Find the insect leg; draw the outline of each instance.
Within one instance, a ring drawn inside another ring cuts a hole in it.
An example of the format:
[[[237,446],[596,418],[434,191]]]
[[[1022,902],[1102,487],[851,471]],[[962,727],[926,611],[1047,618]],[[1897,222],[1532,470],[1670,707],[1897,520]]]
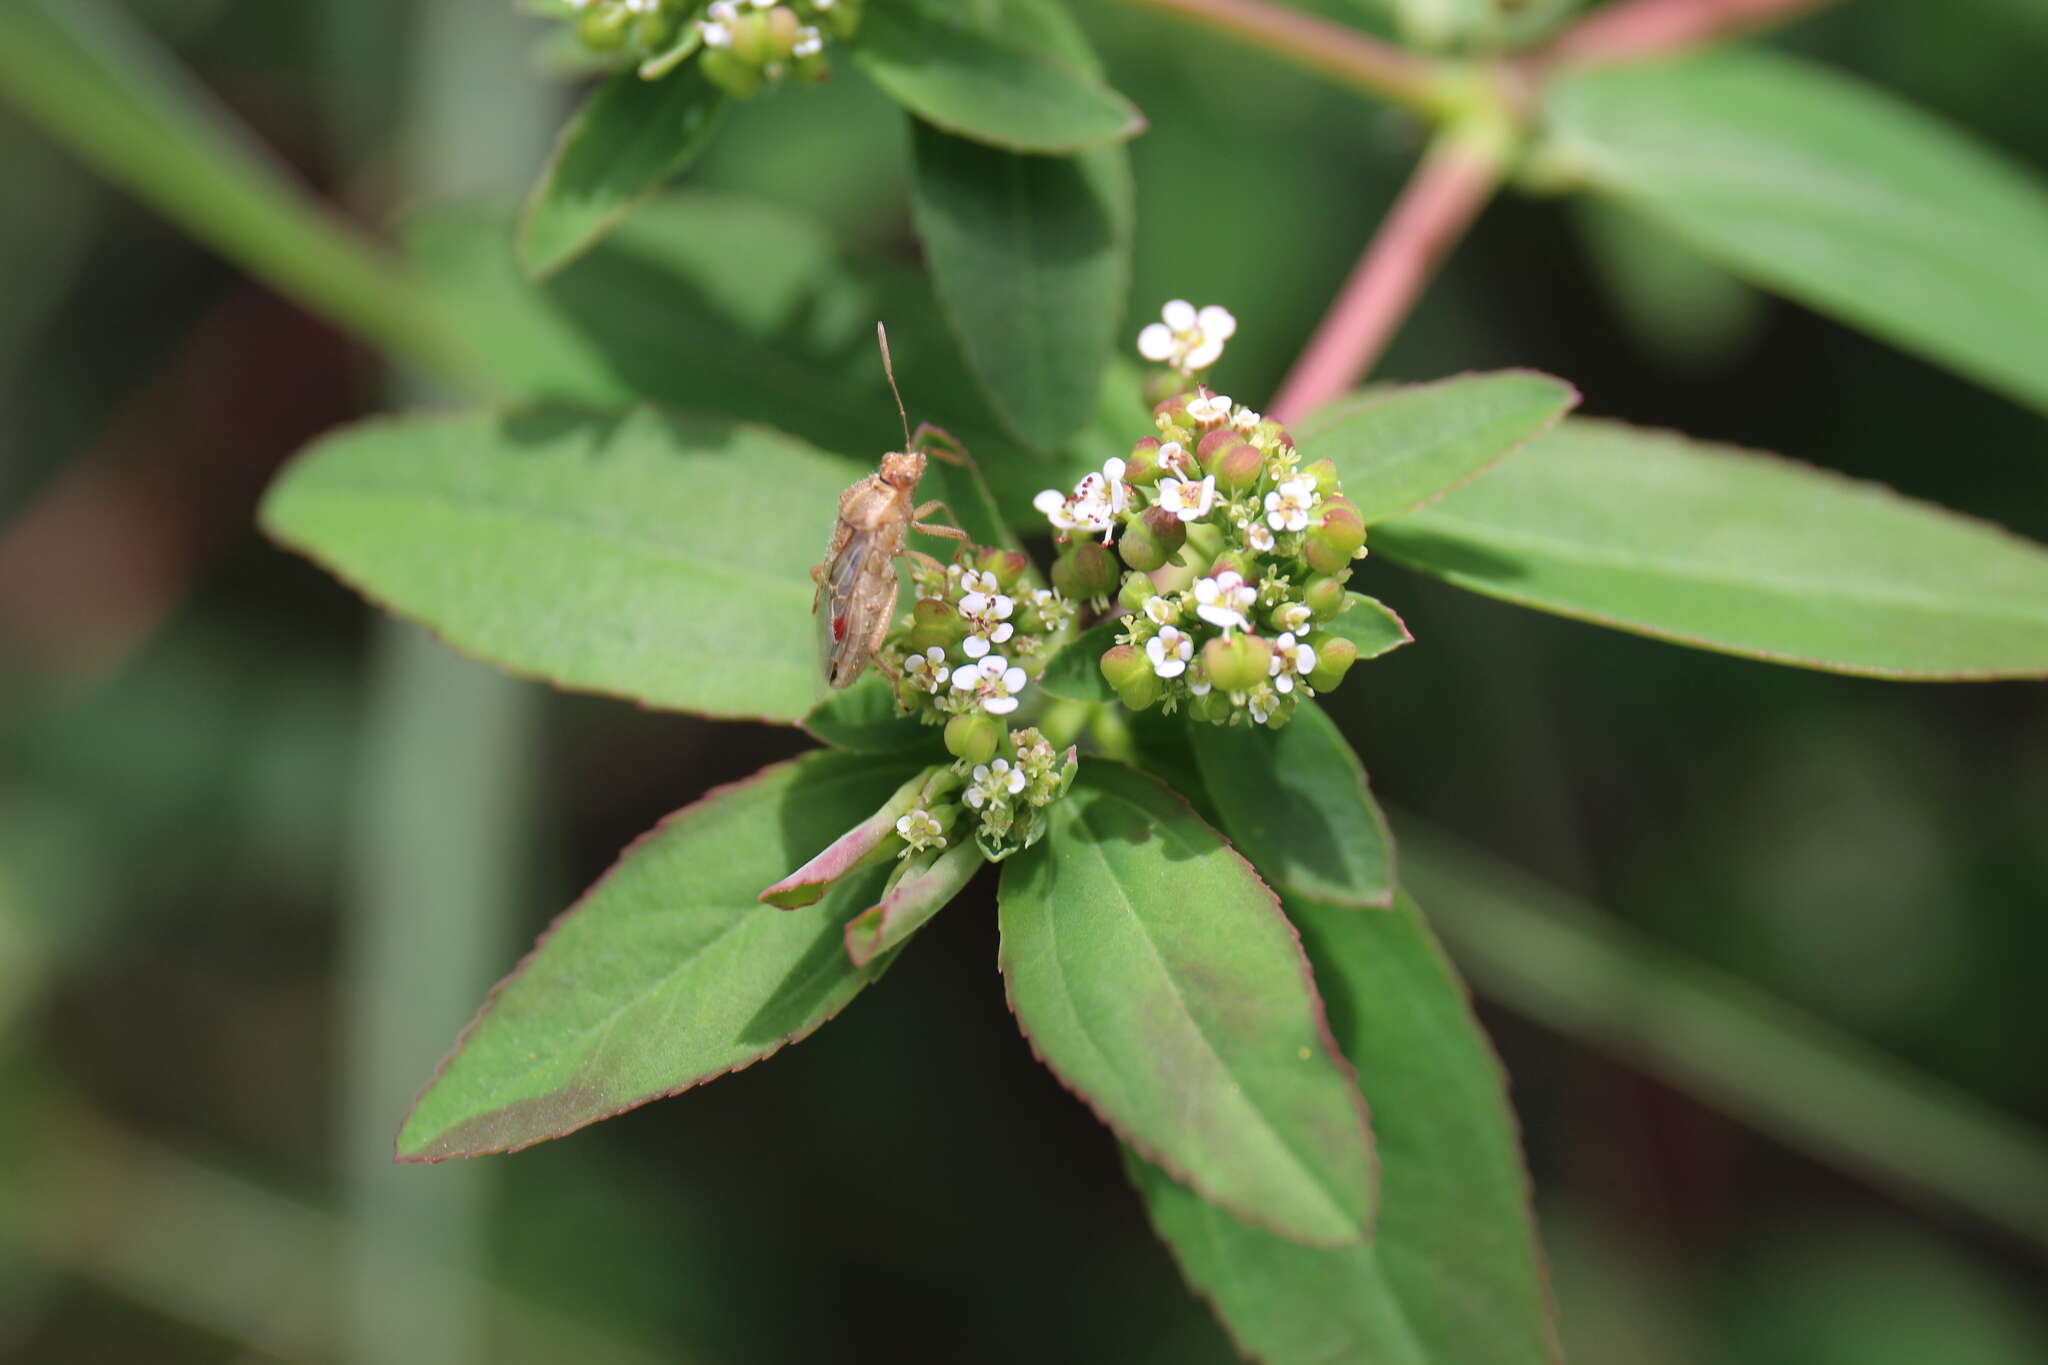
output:
[[[972,466],[972,457],[961,442],[944,429],[928,422],[922,422],[910,436],[909,449],[920,450],[943,461],[962,466]]]
[[[955,540],[958,544],[955,557],[971,543],[971,537],[956,525],[950,526],[927,523],[921,519],[937,511],[942,511],[957,524],[958,516],[941,500],[932,500],[913,509],[911,526],[916,530],[925,534]]]

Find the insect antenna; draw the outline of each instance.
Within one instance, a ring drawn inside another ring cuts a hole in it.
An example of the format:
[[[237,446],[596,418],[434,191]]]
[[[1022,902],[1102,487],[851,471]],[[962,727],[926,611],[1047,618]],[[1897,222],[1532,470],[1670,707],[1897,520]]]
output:
[[[893,373],[893,366],[884,324],[878,321],[877,328],[878,341],[884,370],[898,409],[905,439],[904,451],[909,452],[912,440],[905,407]]]

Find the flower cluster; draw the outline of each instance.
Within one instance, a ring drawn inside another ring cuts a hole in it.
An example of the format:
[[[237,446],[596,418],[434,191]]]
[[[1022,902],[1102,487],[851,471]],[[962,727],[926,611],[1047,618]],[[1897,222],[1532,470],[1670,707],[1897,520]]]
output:
[[[561,0],[575,17],[577,37],[588,50],[631,58],[647,79],[658,79],[700,51],[704,75],[734,95],[748,97],[789,78],[818,82],[830,73],[823,56],[826,36],[849,39],[859,26],[860,0]]]
[[[1335,686],[1357,657],[1356,645],[1326,629],[1346,608],[1352,561],[1364,555],[1365,528],[1329,460],[1304,462],[1285,427],[1203,386],[1160,403],[1153,412],[1158,435],[1139,441],[1127,458],[1112,458],[1069,493],[1048,489],[1035,502],[1064,541],[1053,582],[1076,599],[1103,600],[1113,591],[1124,613],[1117,645],[1102,655],[1100,670],[1127,706],[1140,710],[1159,702],[1213,723],[1284,725],[1301,698]],[[1215,359],[1218,323],[1176,301],[1140,342],[1145,354],[1177,366]]]
[[[1035,727],[1005,733],[996,752],[980,763],[960,758],[950,768],[933,772],[924,784],[918,804],[896,819],[895,831],[903,843],[899,859],[941,850],[970,823],[976,847],[987,858],[997,862],[1037,842],[1046,829],[1045,809],[1068,793],[1078,769],[1078,752],[1071,747],[1061,754]]]

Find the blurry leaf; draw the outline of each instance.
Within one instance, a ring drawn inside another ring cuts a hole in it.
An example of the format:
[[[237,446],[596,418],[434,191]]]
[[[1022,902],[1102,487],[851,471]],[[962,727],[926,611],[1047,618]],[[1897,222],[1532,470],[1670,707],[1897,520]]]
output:
[[[654,81],[628,70],[603,81],[568,123],[522,217],[519,241],[520,258],[529,271],[542,276],[561,268],[614,228],[636,204],[699,157],[726,106],[724,94],[693,65]]]
[[[641,409],[605,418],[557,411],[489,412],[371,421],[326,437],[295,460],[274,484],[263,503],[262,524],[273,538],[319,562],[375,602],[432,627],[457,649],[565,688],[631,698],[653,707],[793,724],[809,711],[824,685],[813,637],[811,567],[823,550],[840,491],[859,471],[802,443],[764,428]]]
[[[871,79],[912,114],[942,130],[1013,152],[1061,154],[1126,140],[1144,129],[1145,120],[1135,107],[1096,78],[1064,62],[932,14],[906,18],[877,7],[865,16],[853,55]]]
[[[960,843],[941,854],[930,866],[907,874],[875,904],[844,925],[844,942],[849,959],[862,968],[902,944],[963,890],[986,860],[972,839],[963,837]]]
[[[205,243],[308,308],[379,345],[450,375],[467,374],[468,365],[417,290],[365,240],[341,226],[118,6],[87,0],[13,0],[0,6],[0,93],[100,171]]]
[[[1920,1072],[1736,978],[1660,945],[1622,923],[1440,831],[1397,812],[1405,882],[1429,898],[1434,923],[1481,993],[1572,1039],[1621,1057],[1698,1099],[1826,1162],[1842,1165],[1899,1190],[1930,1192],[2040,1246],[2048,1246],[2048,1134],[1992,1109],[1947,1082]]]
[[[1193,1287],[1211,1302],[1243,1352],[1267,1365],[1530,1365],[1559,1360],[1530,1211],[1528,1185],[1500,1065],[1412,901],[1404,893],[1390,912],[1362,913],[1290,899],[1287,908],[1302,935],[1328,1001],[1330,1024],[1357,1071],[1373,1110],[1382,1200],[1373,1239],[1356,1247],[1325,1251],[1292,1245],[1208,1205],[1157,1168],[1127,1154],[1127,1163],[1155,1225]]]
[[[1089,628],[1055,653],[1048,662],[1038,684],[1050,695],[1072,701],[1109,702],[1116,700],[1116,694],[1102,674],[1099,664],[1103,654],[1117,643],[1116,638],[1123,630],[1120,612]]]
[[[1013,1010],[1039,1057],[1125,1140],[1233,1211],[1292,1240],[1321,1245],[1353,1244],[1367,1236],[1372,1222],[1373,1178],[1370,1132],[1348,1069],[1337,1056],[1295,934],[1252,869],[1176,797],[1150,779],[1101,759],[1090,759],[1069,797],[1049,808],[1050,829],[1042,842],[1009,861],[1000,888],[1001,961]]]
[[[1356,645],[1360,661],[1380,657],[1414,641],[1401,617],[1375,599],[1355,592],[1347,594],[1348,604],[1345,610],[1332,620],[1323,623],[1317,627]]]
[[[1614,423],[1576,419],[1440,505],[1374,529],[1372,546],[1395,561],[1504,600],[1688,645],[1832,671],[1911,680],[2048,676],[2048,550],[1956,513],[1782,458]]]
[[[493,993],[408,1117],[398,1139],[401,1160],[431,1160],[515,1150],[747,1065],[816,1030],[880,972],[855,968],[843,952],[842,924],[879,886],[881,870],[842,886],[813,907],[783,912],[757,903],[758,890],[870,812],[906,774],[906,769],[828,753],[776,766],[679,811],[639,841],[545,934],[531,955]]]
[[[1432,383],[1337,398],[1294,425],[1294,434],[1305,458],[1334,460],[1348,497],[1357,504],[1367,525],[1425,506],[1480,475],[1529,440],[1549,429],[1579,401],[1575,389],[1562,381],[1527,370],[1461,376]]]
[[[1129,274],[1131,186],[1121,151],[1109,149],[1065,159],[1003,152],[920,125],[913,131],[917,173],[912,204],[936,288],[985,392],[1002,419],[1025,443],[1042,450],[1056,447],[1087,421],[1123,313]]]
[[[1857,81],[1783,55],[1728,50],[1708,56],[1588,71],[1553,86],[1546,108],[1560,158],[1594,187],[1659,220],[1703,252],[1749,278],[1960,371],[2025,403],[2048,411],[2048,268],[2048,196],[2031,174],[1936,119]]]
[[[877,671],[871,670],[849,688],[833,693],[802,718],[802,728],[822,742],[837,748],[864,753],[895,753],[940,748],[942,729],[900,712],[893,688]]]
[[[1389,906],[1394,896],[1394,851],[1385,820],[1370,793],[1362,765],[1333,721],[1311,700],[1303,700],[1285,727],[1189,725],[1190,740],[1205,788],[1233,845],[1280,891],[1349,907]]]
[[[1585,241],[1585,255],[1625,331],[1667,365],[1695,372],[1726,366],[1757,337],[1766,319],[1768,301],[1755,288],[1703,256],[1654,220],[1629,213],[1605,199],[1582,197],[1573,200],[1574,221]]]

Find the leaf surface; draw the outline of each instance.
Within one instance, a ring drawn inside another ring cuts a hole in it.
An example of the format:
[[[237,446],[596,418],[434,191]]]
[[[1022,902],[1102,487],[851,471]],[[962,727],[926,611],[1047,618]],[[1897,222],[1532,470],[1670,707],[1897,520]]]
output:
[[[1565,382],[1530,370],[1460,376],[1432,383],[1347,395],[1318,409],[1296,424],[1293,433],[1306,459],[1331,459],[1337,465],[1346,496],[1356,503],[1367,525],[1423,507],[1471,480],[1556,423],[1579,400],[1576,391]]]
[[[369,421],[325,438],[295,460],[265,497],[261,519],[269,535],[320,563],[378,603],[432,627],[457,649],[562,687],[628,698],[652,707],[794,724],[824,690],[813,635],[811,566],[822,554],[840,492],[861,470],[767,428],[643,409],[605,417],[558,411],[478,412]]]
[[[1747,277],[2041,409],[2048,406],[2048,218],[2048,193],[2033,174],[1931,116],[1855,79],[1788,56],[1752,50],[1733,50],[1685,59],[1588,71],[1553,87],[1545,110],[1561,158],[1599,191],[1660,221],[1702,252]]]
[[[1333,619],[1319,627],[1356,645],[1360,661],[1380,657],[1412,642],[1414,638],[1399,615],[1376,599],[1357,593],[1349,593],[1347,608]]]
[[[944,131],[1014,152],[1059,155],[1127,140],[1145,128],[1144,118],[1130,102],[1081,69],[947,17],[931,14],[906,17],[877,6],[864,17],[854,57],[875,83],[913,115]]]
[[[1328,1251],[1295,1245],[1231,1217],[1132,1152],[1125,1158],[1151,1217],[1191,1284],[1210,1301],[1243,1351],[1267,1365],[1534,1365],[1559,1359],[1529,1208],[1529,1191],[1503,1075],[1462,989],[1406,894],[1389,913],[1365,914],[1290,898],[1288,904],[1328,998],[1331,1023],[1371,1099],[1381,1168],[1381,1208],[1371,1242]]]
[[[1355,908],[1391,906],[1394,893],[1394,850],[1386,820],[1370,793],[1362,764],[1330,717],[1314,701],[1304,700],[1284,728],[1189,724],[1190,740],[1205,788],[1231,841],[1267,880],[1284,892]]]
[[[1012,1007],[1038,1055],[1123,1138],[1195,1183],[1207,1196],[1292,1240],[1325,1245],[1355,1243],[1370,1233],[1373,1195],[1372,1142],[1356,1086],[1334,1048],[1295,933],[1250,867],[1168,790],[1127,768],[1092,758],[1068,797],[1050,808],[1047,837],[1006,864],[1000,890],[1001,962]]]
[[[1611,422],[1575,419],[1445,502],[1375,529],[1372,545],[1389,558],[1491,596],[1684,644],[1830,671],[1903,679],[1977,679],[2048,676],[2048,550],[1989,525],[1872,485],[1777,457]]]
[[[1113,702],[1117,697],[1099,667],[1101,655],[1115,645],[1117,636],[1123,629],[1120,615],[1115,615],[1086,629],[1051,656],[1038,683],[1049,695],[1068,700],[1090,702]]]
[[[514,973],[499,985],[415,1105],[399,1136],[400,1160],[430,1160],[514,1150],[738,1069],[806,1036],[842,1008],[885,964],[856,969],[843,950],[843,922],[874,898],[886,868],[850,879],[812,907],[784,911],[756,903],[758,891],[870,812],[908,773],[907,766],[821,753],[772,767],[676,813],[627,849],[611,870],[554,923]]]
[[[697,159],[715,131],[726,104],[724,93],[704,77],[695,63],[655,80],[645,80],[629,69],[604,80],[567,124],[522,216],[519,240],[521,260],[529,272],[542,276],[563,267],[614,228],[639,202]]]

